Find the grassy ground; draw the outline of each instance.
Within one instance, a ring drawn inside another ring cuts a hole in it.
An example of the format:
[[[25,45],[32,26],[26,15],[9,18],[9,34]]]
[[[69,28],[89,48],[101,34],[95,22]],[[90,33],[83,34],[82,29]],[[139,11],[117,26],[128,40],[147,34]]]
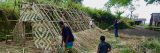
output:
[[[99,39],[100,36],[103,35],[106,37],[106,41],[111,44],[112,48],[112,51],[109,53],[143,53],[145,51],[149,53],[159,53],[160,51],[159,52],[160,47],[160,43],[159,39],[154,38],[150,38],[141,36],[142,37],[138,36],[139,37],[135,36],[129,36],[124,34],[120,34],[120,38],[118,39],[118,43],[116,40],[113,34],[108,32],[109,31],[105,31],[98,28],[93,28],[95,29],[91,29],[76,33],[75,32],[76,40],[74,46],[74,53],[96,53],[97,49],[97,47],[99,43],[100,40]],[[16,45],[7,45],[3,43],[5,42],[1,42],[0,49],[0,53],[5,53],[9,52],[14,53],[19,53],[23,52],[23,47]],[[28,41],[25,47],[24,48],[25,52],[28,53],[43,53],[42,50],[36,49],[33,42],[32,41]]]

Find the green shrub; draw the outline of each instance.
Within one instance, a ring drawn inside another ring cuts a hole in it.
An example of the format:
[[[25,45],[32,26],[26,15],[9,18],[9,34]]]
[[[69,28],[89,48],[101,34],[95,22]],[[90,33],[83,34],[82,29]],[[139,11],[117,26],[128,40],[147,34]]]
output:
[[[10,35],[10,34],[12,31],[16,23],[17,22],[9,22],[8,19],[11,20],[17,20],[19,18],[19,14],[18,16],[19,12],[18,11],[14,11],[13,13],[13,9],[7,8],[9,9],[5,8],[0,8],[0,41],[2,41],[6,40],[6,36],[5,38],[6,35]]]

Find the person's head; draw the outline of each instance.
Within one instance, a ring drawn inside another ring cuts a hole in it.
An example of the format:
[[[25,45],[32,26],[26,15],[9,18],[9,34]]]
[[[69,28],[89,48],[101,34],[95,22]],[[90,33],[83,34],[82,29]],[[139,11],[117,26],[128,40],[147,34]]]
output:
[[[105,41],[105,36],[101,36],[100,39],[101,41]]]
[[[60,28],[61,27],[65,26],[64,25],[64,22],[63,21],[59,21]]]

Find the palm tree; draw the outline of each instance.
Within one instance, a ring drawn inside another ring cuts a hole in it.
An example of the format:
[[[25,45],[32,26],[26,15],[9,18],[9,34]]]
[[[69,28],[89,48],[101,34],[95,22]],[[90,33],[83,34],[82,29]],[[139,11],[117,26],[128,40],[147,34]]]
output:
[[[122,14],[125,12],[123,11],[116,11],[117,19],[120,19]]]

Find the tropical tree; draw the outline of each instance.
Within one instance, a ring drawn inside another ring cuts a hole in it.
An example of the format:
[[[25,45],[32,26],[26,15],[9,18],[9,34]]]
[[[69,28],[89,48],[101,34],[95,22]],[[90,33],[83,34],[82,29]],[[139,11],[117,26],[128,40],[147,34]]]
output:
[[[131,4],[132,0],[110,0],[106,3],[107,7],[108,5],[111,6],[126,6],[130,4]]]
[[[123,11],[116,11],[117,20],[118,19],[120,19],[122,14],[125,12]]]
[[[127,6],[133,3],[131,2],[134,0],[109,0],[106,4],[106,6],[110,5],[111,6]],[[160,4],[160,0],[143,0],[147,2],[147,4],[151,4],[156,3]]]
[[[160,5],[160,0],[143,0],[147,2],[147,4],[159,3]]]

